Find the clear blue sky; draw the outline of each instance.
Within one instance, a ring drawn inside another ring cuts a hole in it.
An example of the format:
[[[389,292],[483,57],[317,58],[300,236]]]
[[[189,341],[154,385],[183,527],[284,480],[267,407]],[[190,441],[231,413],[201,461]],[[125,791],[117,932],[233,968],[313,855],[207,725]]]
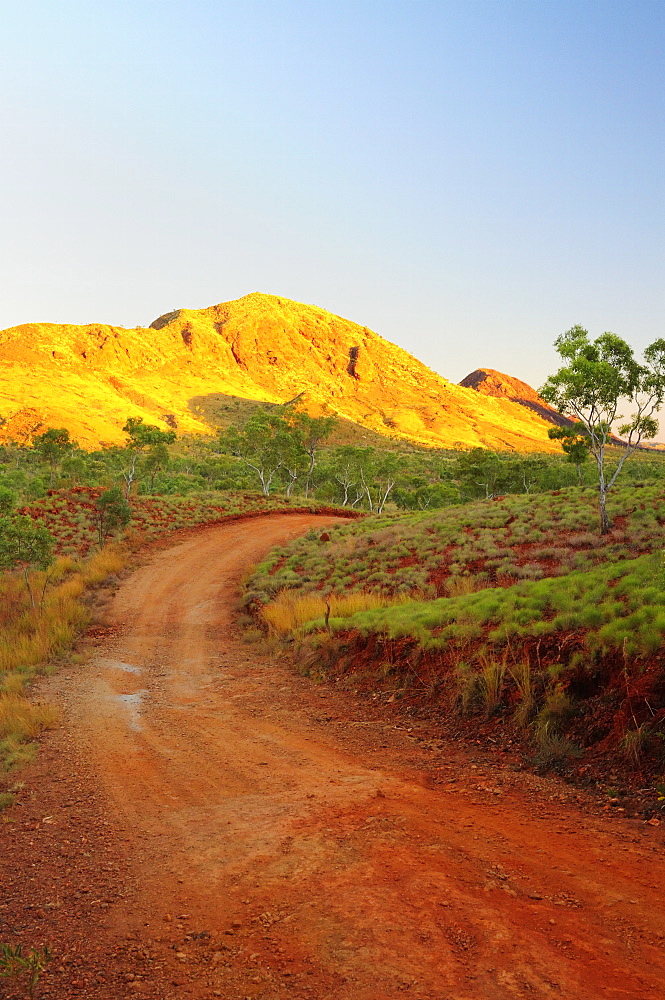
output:
[[[455,382],[479,365],[498,368],[539,385],[557,362],[551,343],[562,330],[581,322],[595,335],[609,328],[639,346],[665,333],[664,87],[665,2],[658,0],[199,0],[0,0],[0,328],[32,320],[143,325],[176,306],[201,307],[258,290],[315,303],[377,330]]]

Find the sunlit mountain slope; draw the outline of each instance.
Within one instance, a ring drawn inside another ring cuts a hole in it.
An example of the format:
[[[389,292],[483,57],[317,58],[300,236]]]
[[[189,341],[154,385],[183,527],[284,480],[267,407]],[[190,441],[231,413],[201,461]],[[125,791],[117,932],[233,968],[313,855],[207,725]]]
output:
[[[181,309],[161,317],[148,328],[127,329],[97,324],[78,326],[29,323],[0,332],[0,414],[14,416],[4,431],[13,435],[12,426],[33,424],[35,414],[48,426],[65,426],[86,447],[124,439],[120,429],[130,414],[177,427],[180,432],[211,433],[194,399],[220,393],[273,403],[285,402],[304,392],[303,402],[314,411],[324,407],[380,433],[433,446],[483,445],[501,449],[556,450],[547,437],[548,422],[536,412],[506,398],[495,398],[452,383],[367,328],[318,308],[272,295],[255,293],[202,310]]]

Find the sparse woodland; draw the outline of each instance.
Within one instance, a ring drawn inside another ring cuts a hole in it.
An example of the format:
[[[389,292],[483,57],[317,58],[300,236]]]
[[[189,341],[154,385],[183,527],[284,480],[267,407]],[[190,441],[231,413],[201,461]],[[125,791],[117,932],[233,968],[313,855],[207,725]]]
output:
[[[334,676],[379,698],[417,698],[472,724],[492,724],[518,735],[536,759],[550,766],[570,768],[590,749],[602,745],[658,781],[665,768],[665,698],[660,653],[665,633],[665,572],[663,568],[665,463],[659,452],[642,449],[630,457],[607,504],[613,528],[601,536],[597,527],[597,472],[581,429],[557,433],[565,445],[562,455],[499,453],[484,449],[441,451],[356,439],[331,416],[311,417],[296,407],[253,407],[243,421],[227,422],[216,439],[180,438],[134,419],[125,424],[126,445],[85,452],[61,429],[44,430],[30,445],[9,444],[0,449],[0,503],[6,532],[29,520],[43,534],[41,559],[6,558],[2,587],[2,753],[6,768],[29,755],[29,741],[52,720],[46,707],[31,708],[23,693],[36,671],[67,650],[88,619],[85,591],[118,572],[132,551],[176,530],[277,510],[338,508],[363,517],[333,530],[323,542],[316,532],[272,552],[248,582],[243,602],[265,629],[314,673]],[[608,477],[624,462],[624,452],[607,441],[604,458]]]

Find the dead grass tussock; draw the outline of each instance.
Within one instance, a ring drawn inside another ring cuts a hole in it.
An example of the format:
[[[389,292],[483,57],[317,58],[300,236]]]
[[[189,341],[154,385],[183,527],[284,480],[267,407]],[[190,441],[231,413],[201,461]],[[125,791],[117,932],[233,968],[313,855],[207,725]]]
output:
[[[118,547],[110,545],[98,551],[82,564],[82,576],[85,584],[93,586],[103,582],[109,577],[119,572],[126,563],[126,558]]]
[[[516,686],[520,699],[513,715],[513,723],[519,729],[525,728],[530,721],[536,704],[535,699],[531,666],[528,661],[517,663],[508,671]]]
[[[456,700],[455,707],[458,713],[463,716],[470,716],[476,711],[480,696],[480,675],[468,664],[460,660],[457,665],[455,673],[456,687]]]
[[[480,659],[480,688],[485,712],[488,717],[494,713],[501,703],[503,686],[506,670],[505,656],[501,662],[490,657],[483,655]]]
[[[6,695],[19,694],[23,691],[26,685],[26,671],[20,672],[16,671],[0,673],[0,696]],[[35,673],[30,670],[30,678]]]
[[[448,578],[445,583],[446,596],[451,597],[467,596],[480,590],[486,588],[488,584],[486,576],[482,578],[470,575],[453,575]]]
[[[25,698],[15,694],[5,694],[0,696],[0,739],[12,739],[18,741],[22,741],[35,738],[45,729],[51,728],[59,722],[60,712],[55,706],[30,702]]]
[[[8,771],[29,762],[34,758],[35,750],[34,740],[44,731],[57,725],[60,720],[60,712],[55,706],[31,702],[26,698],[17,694],[5,694],[0,696],[0,770]]]
[[[248,564],[244,569],[239,579],[238,588],[239,592],[242,593],[247,589],[250,579],[257,572],[257,564],[253,562]]]
[[[574,712],[574,706],[569,696],[561,686],[555,686],[548,693],[544,703],[532,724],[536,752],[534,758],[537,764],[547,767],[566,760],[579,758],[584,751],[564,735],[565,724]]]
[[[344,595],[331,594],[328,598],[319,593],[282,590],[272,602],[261,609],[261,615],[272,633],[285,637],[293,634],[306,623],[325,617],[327,610],[330,618],[345,618],[357,613],[406,603],[417,598],[413,594],[395,595],[391,596],[375,592],[357,591]]]
[[[16,795],[10,792],[0,792],[0,813],[4,809],[8,808],[13,805],[16,799]]]
[[[70,574],[80,571],[81,566],[79,562],[73,558],[68,556],[60,556],[49,569],[49,579],[52,584],[58,583]]]
[[[619,747],[624,756],[636,765],[640,764],[642,756],[653,740],[653,734],[647,724],[643,723],[635,728],[627,729],[620,741]]]

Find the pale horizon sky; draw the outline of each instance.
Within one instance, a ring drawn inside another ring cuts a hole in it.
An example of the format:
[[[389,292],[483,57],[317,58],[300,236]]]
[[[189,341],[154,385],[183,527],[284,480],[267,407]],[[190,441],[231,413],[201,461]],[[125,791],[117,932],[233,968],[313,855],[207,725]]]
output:
[[[189,0],[22,0],[22,4],[0,2],[3,26],[0,35],[0,329],[30,321],[143,325],[175,307],[201,308],[257,290],[316,304],[371,328],[455,382],[477,367],[493,367],[538,386],[558,364],[552,341],[576,322],[595,335],[611,329],[639,348],[665,334],[664,83],[665,4],[658,0],[411,0]]]

